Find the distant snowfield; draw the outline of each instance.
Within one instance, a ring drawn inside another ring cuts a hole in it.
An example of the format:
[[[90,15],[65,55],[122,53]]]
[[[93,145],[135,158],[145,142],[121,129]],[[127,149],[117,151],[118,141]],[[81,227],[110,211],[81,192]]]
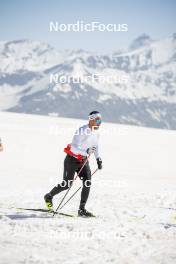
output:
[[[92,219],[71,218],[60,216],[53,217],[44,213],[29,212],[16,209],[17,207],[32,208],[44,208],[43,195],[62,179],[63,161],[65,156],[63,149],[71,140],[73,132],[79,125],[84,124],[85,120],[48,117],[0,112],[0,134],[4,147],[4,152],[0,152],[0,184],[1,188],[0,195],[0,264],[19,263],[37,263],[46,264],[50,263],[77,264],[111,263],[120,264],[176,264],[176,165],[175,161],[176,153],[176,131],[169,131],[143,128],[113,124],[103,124],[100,144],[104,169],[93,176],[90,196],[87,205],[87,209],[95,213],[98,218]],[[76,214],[80,197],[80,192],[62,211]],[[55,208],[63,195],[63,193],[55,197],[54,202]],[[78,178],[73,187],[71,194],[81,183]],[[95,158],[91,158],[92,172],[96,167]]]

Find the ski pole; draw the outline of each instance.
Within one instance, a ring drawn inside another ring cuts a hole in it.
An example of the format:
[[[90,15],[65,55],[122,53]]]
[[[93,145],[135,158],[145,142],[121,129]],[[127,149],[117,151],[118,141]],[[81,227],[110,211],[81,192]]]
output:
[[[81,188],[81,185],[70,197],[59,209],[61,210],[68,202],[72,199]],[[98,168],[91,174],[91,177],[97,172]]]
[[[71,184],[70,185],[70,186],[64,196],[56,209],[53,213],[53,217],[55,214],[58,210],[62,204],[64,200],[71,188],[73,184],[73,183],[79,175],[87,162],[91,154],[89,154],[85,160],[83,164],[75,178],[73,180]]]
[[[75,197],[75,194],[81,189],[81,185],[70,197],[60,208],[60,210],[71,200],[74,195]]]

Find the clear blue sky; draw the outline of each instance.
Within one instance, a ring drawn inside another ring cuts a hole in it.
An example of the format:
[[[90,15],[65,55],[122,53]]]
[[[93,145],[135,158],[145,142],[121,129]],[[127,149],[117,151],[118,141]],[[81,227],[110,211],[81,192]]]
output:
[[[65,0],[25,0],[0,0],[0,40],[7,40],[28,39],[44,41],[59,49],[82,49],[100,52],[108,52],[116,50],[120,48],[126,47],[131,43],[133,39],[143,33],[149,34],[152,38],[157,39],[165,38],[175,32],[176,20],[176,1],[174,0],[115,0],[75,0],[71,1]],[[60,23],[74,23],[78,20],[82,20],[85,22],[98,21],[104,23],[128,24],[129,29],[128,33],[124,32],[117,33],[101,32],[86,32],[82,33],[58,32],[60,33],[49,32],[49,21],[57,21]]]

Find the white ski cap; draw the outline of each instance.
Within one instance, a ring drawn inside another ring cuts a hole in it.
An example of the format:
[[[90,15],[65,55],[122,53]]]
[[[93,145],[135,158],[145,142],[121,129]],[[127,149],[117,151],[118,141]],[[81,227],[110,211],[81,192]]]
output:
[[[94,111],[90,113],[89,116],[89,120],[95,120],[97,117],[101,118],[101,114],[97,111]]]

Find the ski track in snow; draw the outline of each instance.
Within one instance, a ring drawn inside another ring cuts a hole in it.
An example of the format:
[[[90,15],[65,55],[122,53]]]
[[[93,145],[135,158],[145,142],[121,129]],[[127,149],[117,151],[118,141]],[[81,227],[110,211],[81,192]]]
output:
[[[174,164],[176,137],[175,132],[164,131],[126,126],[119,126],[120,132],[124,130],[126,134],[120,133],[111,137],[111,142],[106,136],[102,136],[102,154],[104,169],[93,176],[91,192],[87,208],[98,216],[92,219],[72,218],[56,215],[53,219],[52,215],[46,213],[18,210],[17,207],[32,208],[44,208],[43,195],[55,184],[62,179],[62,173],[64,154],[62,150],[71,137],[70,135],[62,136],[49,134],[50,128],[54,123],[59,123],[63,126],[76,126],[74,120],[32,116],[27,116],[18,114],[0,113],[0,129],[5,151],[0,154],[1,171],[0,176],[1,181],[0,204],[0,264],[16,263],[45,264],[52,263],[75,264],[104,263],[127,264],[176,264],[176,202],[175,179],[176,171]],[[68,213],[76,214],[80,196],[79,192],[62,211]],[[54,197],[54,206],[56,207],[63,194]],[[80,183],[78,178],[71,192],[77,189]],[[94,168],[95,163],[92,158],[90,167]],[[17,127],[12,126],[17,123]]]

